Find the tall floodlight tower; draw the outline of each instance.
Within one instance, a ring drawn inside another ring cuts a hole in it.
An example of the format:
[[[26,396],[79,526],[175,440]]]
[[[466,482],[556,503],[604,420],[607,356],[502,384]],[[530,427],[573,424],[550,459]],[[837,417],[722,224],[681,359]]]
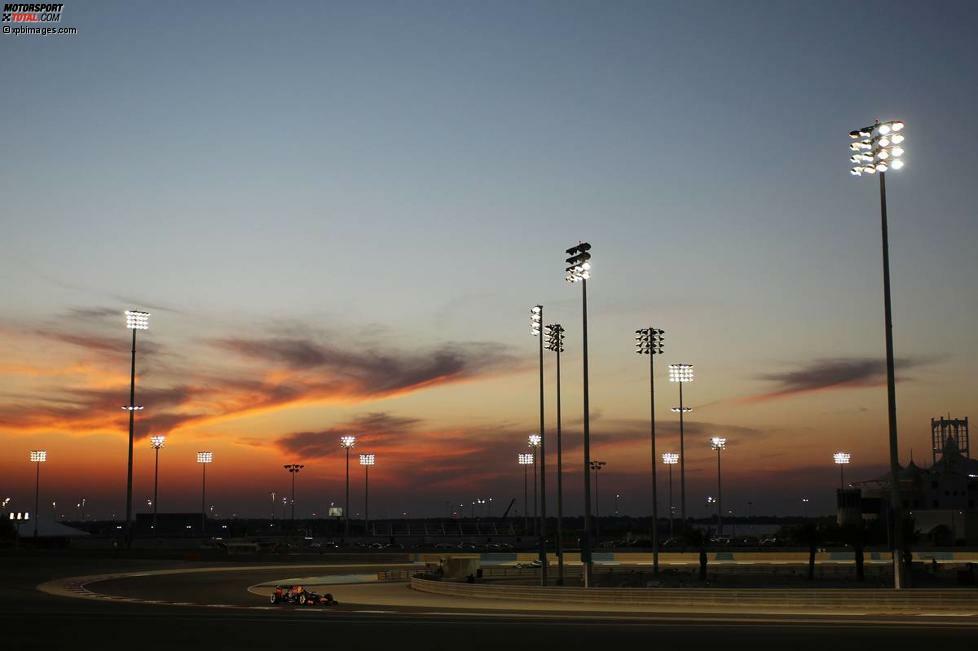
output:
[[[840,469],[840,489],[845,489],[844,470],[845,466],[849,464],[851,457],[850,453],[840,451],[833,454],[834,463],[838,465]]]
[[[673,492],[672,467],[679,462],[679,453],[666,452],[662,454],[662,461],[668,467],[669,485],[669,509],[670,531],[670,538],[674,538],[674,509]]]
[[[197,454],[197,463],[201,465],[202,469],[202,484],[201,507],[201,532],[202,536],[206,535],[206,466],[213,462],[213,453],[210,451],[199,451]]]
[[[533,466],[534,507],[533,512],[534,526],[538,534],[539,532],[539,511],[538,478],[539,450],[541,443],[541,437],[537,434],[532,434],[528,436],[528,446],[533,452],[534,465]]]
[[[692,364],[678,363],[669,365],[669,376],[670,382],[679,383],[679,406],[671,410],[679,413],[680,425],[680,504],[681,526],[685,528],[686,520],[685,461],[684,438],[684,415],[692,410],[684,406],[683,397],[683,384],[693,382],[693,368]]]
[[[657,464],[655,418],[654,383],[654,366],[653,361],[656,355],[662,355],[664,348],[664,330],[651,327],[635,330],[635,352],[640,355],[647,355],[649,360],[650,397],[650,445],[651,449],[652,509],[651,539],[653,548],[653,572],[657,574],[659,570],[658,511],[657,488]]]
[[[878,174],[881,212],[881,229],[884,307],[884,327],[886,356],[890,473],[890,499],[893,516],[891,520],[892,526],[894,589],[900,590],[902,586],[903,523],[902,506],[899,483],[899,459],[895,387],[895,366],[893,345],[889,253],[885,171],[899,170],[905,165],[903,160],[904,122],[896,120],[883,122],[877,120],[873,125],[850,132],[851,161],[856,164],[850,170],[854,176]]]
[[[543,314],[543,305],[534,305],[530,311],[530,317],[531,335],[537,338],[538,342],[539,364],[539,427],[540,441],[539,448],[540,482],[540,512],[538,525],[539,541],[539,558],[541,565],[541,585],[547,585],[547,579],[546,526],[546,477],[545,464],[546,460],[545,447],[544,394],[544,342],[542,334]]]
[[[366,534],[368,530],[369,520],[369,468],[375,464],[375,454],[371,453],[359,454],[360,465],[364,468],[364,533]]]
[[[295,463],[291,464],[287,464],[283,465],[283,469],[287,470],[291,476],[291,495],[290,499],[291,505],[291,514],[290,518],[293,531],[295,530],[295,484],[296,476],[304,466],[303,464],[298,464]]]
[[[557,457],[557,522],[556,553],[558,561],[558,585],[564,585],[564,562],[562,550],[563,537],[562,530],[563,498],[562,485],[562,436],[561,413],[561,373],[560,360],[561,354],[564,350],[564,328],[558,323],[547,325],[547,349],[555,353],[556,363],[556,435]]]
[[[710,441],[712,449],[716,451],[717,459],[717,523],[718,521],[717,532],[718,536],[722,536],[722,491],[721,468],[721,452],[725,449],[726,439],[722,437],[713,436]]]
[[[136,348],[136,335],[138,330],[148,330],[150,313],[142,311],[128,310],[125,312],[126,322],[126,327],[132,331],[131,350],[130,399],[128,405],[122,408],[129,413],[129,427],[128,450],[126,508],[126,526],[125,526],[127,545],[131,544],[132,534],[132,503],[133,469],[134,413],[143,408],[135,404],[135,370]]]
[[[518,463],[523,467],[524,477],[524,506],[523,510],[524,520],[524,535],[529,530],[528,522],[529,514],[528,507],[528,467],[534,465],[534,457],[533,453],[518,453]]]
[[[350,500],[349,477],[349,461],[350,449],[356,444],[356,437],[352,435],[345,435],[340,438],[340,442],[345,451],[345,503],[343,516],[344,520],[344,540],[349,534],[349,504]]]
[[[584,530],[581,542],[581,556],[584,569],[584,588],[591,587],[593,580],[593,569],[591,549],[591,534],[590,453],[589,371],[588,366],[587,291],[587,281],[590,277],[591,265],[590,243],[581,242],[567,249],[565,280],[570,283],[581,283],[582,289],[582,349],[583,371],[583,441],[584,495],[585,499],[584,510]]]
[[[151,447],[153,448],[155,457],[153,511],[153,526],[154,535],[158,535],[157,525],[158,503],[158,486],[159,464],[159,453],[165,444],[166,437],[162,435],[150,436]]]
[[[35,486],[34,524],[33,533],[33,537],[36,538],[38,533],[39,499],[39,472],[41,464],[46,462],[47,458],[47,454],[46,450],[32,450],[30,453],[30,461],[34,463],[36,471]]]

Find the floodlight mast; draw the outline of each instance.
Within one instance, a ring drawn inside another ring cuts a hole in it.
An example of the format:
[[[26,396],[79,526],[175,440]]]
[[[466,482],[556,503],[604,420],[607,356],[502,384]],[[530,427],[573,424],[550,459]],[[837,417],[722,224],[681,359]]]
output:
[[[360,463],[364,468],[364,534],[368,536],[369,516],[369,468],[375,464],[375,454],[371,453],[359,454]]]
[[[201,506],[201,535],[206,536],[206,468],[208,464],[212,463],[213,459],[213,453],[209,451],[199,451],[197,454],[197,462],[202,466],[202,483]]]
[[[851,456],[850,453],[840,451],[833,454],[833,459],[836,464],[839,465],[840,471],[840,489],[845,490],[844,470],[846,465],[850,463]]]
[[[294,463],[292,464],[287,464],[283,465],[283,469],[287,470],[291,476],[291,515],[290,519],[293,530],[295,529],[295,484],[296,476],[304,466],[303,464],[298,464]]]
[[[356,444],[356,437],[352,435],[345,435],[340,438],[341,445],[345,450],[345,489],[344,524],[344,541],[349,535],[349,503],[350,499],[349,480],[349,459],[350,449]]]
[[[672,412],[678,412],[680,421],[680,498],[681,526],[686,527],[686,505],[685,472],[684,427],[684,418],[686,413],[690,412],[692,408],[684,407],[683,398],[683,384],[692,382],[694,376],[692,364],[678,363],[669,365],[669,376],[670,382],[679,383],[679,408],[673,407]]]
[[[899,170],[904,166],[902,148],[904,124],[900,119],[883,122],[876,120],[873,125],[850,132],[850,149],[853,153],[850,160],[858,164],[851,168],[851,173],[856,176],[879,172],[884,305],[884,324],[886,356],[890,470],[890,506],[893,516],[890,520],[893,531],[892,541],[893,547],[892,553],[894,589],[902,589],[903,556],[903,507],[899,484],[899,457],[895,387],[895,367],[892,332],[892,318],[885,172],[890,169]]]
[[[135,411],[143,409],[135,404],[135,376],[136,336],[137,330],[148,330],[150,313],[136,310],[125,310],[126,327],[132,331],[131,356],[130,398],[128,406],[123,408],[129,411],[129,426],[127,478],[126,513],[125,535],[127,548],[131,547],[133,534],[132,525],[132,503],[133,469],[134,415]]]
[[[544,388],[544,342],[542,334],[543,318],[543,306],[538,304],[531,308],[531,334],[538,338],[539,370],[539,423],[540,445],[539,457],[540,473],[540,506],[538,526],[539,539],[538,544],[538,552],[541,565],[540,581],[543,586],[547,586],[548,562],[546,544],[546,475],[545,464],[546,460],[545,447],[545,430],[544,407],[545,403]]]
[[[518,453],[518,463],[523,467],[524,479],[524,507],[523,511],[524,519],[524,534],[529,528],[528,523],[529,513],[528,506],[528,467],[534,464],[534,455],[531,453]]]
[[[650,432],[652,479],[652,514],[651,537],[653,552],[653,571],[656,575],[659,571],[658,509],[657,488],[657,473],[654,386],[654,356],[663,354],[664,342],[664,330],[649,326],[651,327],[636,330],[635,339],[635,353],[649,356],[650,401]]]
[[[672,470],[673,465],[677,464],[679,460],[679,456],[678,453],[670,453],[663,453],[662,458],[663,463],[667,465],[669,470],[669,510],[670,532],[670,538],[674,538],[674,508],[673,493]]]
[[[46,462],[47,450],[31,450],[30,457],[31,462],[35,463],[36,468],[34,518],[33,537],[37,539],[38,533],[39,496],[39,475],[40,465]]]
[[[157,523],[158,503],[159,450],[164,447],[166,437],[162,435],[155,435],[150,438],[151,445],[154,450],[155,458],[154,485],[153,510],[153,527],[154,535],[158,535]]]
[[[717,531],[718,536],[722,536],[723,527],[722,520],[722,492],[721,469],[721,452],[725,449],[726,439],[722,437],[715,436],[711,438],[711,448],[717,452],[717,522],[718,522]]]
[[[584,519],[584,530],[581,542],[581,556],[584,569],[584,588],[592,587],[593,579],[593,569],[591,549],[591,504],[590,471],[590,426],[589,393],[588,342],[587,317],[587,281],[590,277],[591,264],[590,243],[581,242],[567,249],[565,280],[571,284],[580,282],[582,286],[582,317],[583,421],[584,487],[585,502]]]
[[[561,374],[560,359],[565,338],[564,329],[560,323],[547,325],[548,337],[547,348],[556,354],[556,434],[557,456],[557,521],[556,552],[558,563],[558,585],[564,585],[564,565],[562,539],[562,518],[563,512],[562,505],[562,437],[561,414]]]

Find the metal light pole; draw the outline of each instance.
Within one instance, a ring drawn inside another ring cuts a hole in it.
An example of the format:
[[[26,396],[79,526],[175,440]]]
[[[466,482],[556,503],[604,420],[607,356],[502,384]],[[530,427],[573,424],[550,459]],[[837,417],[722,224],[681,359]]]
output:
[[[296,476],[304,466],[303,464],[294,464],[287,464],[283,465],[283,469],[287,470],[291,476],[291,495],[290,499],[291,503],[291,526],[294,533],[295,529],[295,484]]]
[[[548,569],[546,543],[546,472],[545,468],[546,456],[545,452],[544,387],[544,343],[541,330],[543,321],[543,305],[536,305],[531,308],[530,315],[531,335],[538,338],[539,368],[539,422],[540,448],[539,452],[540,478],[540,511],[538,528],[539,540],[539,557],[541,564],[541,585],[547,586]]]
[[[678,363],[669,365],[669,376],[670,382],[679,383],[679,407],[671,410],[679,413],[680,423],[680,503],[681,519],[682,527],[685,528],[686,520],[685,461],[684,438],[684,415],[692,410],[683,406],[683,384],[693,382],[693,368],[692,364]]]
[[[594,496],[595,522],[596,540],[600,542],[600,508],[599,491],[598,478],[599,472],[606,464],[606,462],[594,460],[590,462],[590,468],[594,473]]]
[[[153,522],[152,527],[155,535],[158,531],[157,527],[158,501],[158,482],[159,460],[159,452],[165,443],[166,437],[162,435],[157,435],[150,438],[151,445],[154,450],[155,456],[154,485],[153,508]]]
[[[534,504],[533,515],[535,532],[539,535],[540,529],[539,515],[538,482],[538,468],[540,455],[539,450],[541,443],[541,437],[537,434],[532,434],[528,436],[528,446],[534,451],[533,456],[534,463],[533,469]]]
[[[529,516],[528,503],[528,466],[534,465],[534,455],[531,453],[518,453],[518,461],[519,465],[523,466],[524,478],[524,514],[524,535],[528,529],[528,520]]]
[[[375,455],[372,453],[359,454],[360,465],[364,467],[364,532],[366,536],[368,531],[369,515],[369,468],[375,464]]]
[[[38,535],[39,496],[39,473],[40,465],[46,461],[46,450],[31,450],[30,457],[31,462],[35,463],[36,468],[35,491],[34,525],[33,532],[33,536],[35,539]]]
[[[593,570],[591,550],[591,506],[590,483],[590,425],[589,402],[588,341],[587,318],[587,281],[590,277],[591,264],[590,243],[582,242],[566,250],[567,255],[565,280],[570,283],[582,282],[582,348],[583,370],[583,447],[584,487],[585,491],[584,530],[582,538],[581,555],[584,568],[584,588],[590,587],[593,582]]]
[[[654,389],[654,356],[663,354],[664,340],[664,330],[651,327],[636,330],[636,347],[635,352],[640,355],[648,355],[649,361],[650,395],[650,434],[652,477],[652,514],[651,539],[653,550],[653,571],[656,575],[659,571],[658,511],[657,486],[657,466]]]
[[[340,438],[341,445],[345,450],[345,466],[346,470],[345,489],[345,503],[343,516],[344,518],[344,540],[349,534],[349,500],[350,496],[349,481],[349,459],[350,449],[355,445],[356,437],[352,435],[347,435]]]
[[[679,462],[679,453],[662,453],[662,462],[667,465],[669,470],[669,510],[670,532],[670,538],[674,538],[674,508],[673,493],[672,470],[673,466]]]
[[[711,438],[711,448],[716,451],[717,455],[717,520],[718,524],[717,529],[717,535],[721,537],[723,528],[722,521],[722,492],[721,469],[721,452],[725,449],[726,439],[722,437],[715,436]]]
[[[557,522],[556,553],[558,561],[558,585],[564,585],[564,564],[562,542],[562,516],[563,512],[562,495],[562,438],[561,415],[561,388],[560,355],[564,350],[563,346],[564,340],[564,328],[558,323],[547,325],[548,335],[547,348],[556,354],[556,434],[557,456]]]
[[[885,172],[890,169],[899,170],[904,166],[902,158],[904,151],[902,147],[904,123],[900,121],[881,122],[877,120],[873,125],[850,132],[852,156],[850,160],[856,164],[850,171],[855,176],[879,173],[884,304],[884,322],[886,355],[890,466],[891,476],[891,501],[893,536],[892,556],[894,579],[894,589],[902,589],[903,518],[902,513],[903,507],[899,484],[899,459],[895,386],[895,367],[893,347],[887,211],[885,180]]]
[[[844,470],[845,466],[850,463],[851,456],[849,453],[840,451],[833,454],[834,462],[840,467],[840,489],[845,490]]]
[[[126,514],[126,530],[127,547],[131,545],[132,535],[132,527],[131,523],[132,513],[133,462],[134,422],[134,412],[143,408],[135,404],[135,372],[136,338],[137,330],[148,330],[149,312],[126,310],[126,327],[132,331],[131,356],[130,397],[129,404],[122,409],[129,411],[129,427],[127,479]]]
[[[202,466],[202,483],[201,506],[201,535],[206,536],[206,468],[208,464],[212,463],[213,459],[213,453],[209,451],[199,451],[197,454],[197,462]]]

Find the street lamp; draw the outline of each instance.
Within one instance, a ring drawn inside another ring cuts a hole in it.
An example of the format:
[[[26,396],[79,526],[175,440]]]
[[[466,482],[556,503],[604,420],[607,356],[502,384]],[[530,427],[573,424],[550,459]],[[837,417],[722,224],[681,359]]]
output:
[[[679,407],[671,410],[679,413],[680,425],[680,452],[680,506],[682,527],[685,527],[686,517],[685,465],[684,434],[684,414],[692,410],[683,406],[683,384],[692,382],[694,376],[692,364],[677,363],[669,365],[669,380],[679,384]]]
[[[530,311],[530,317],[531,335],[538,338],[539,367],[539,419],[540,447],[539,455],[540,475],[540,512],[538,525],[539,545],[539,557],[541,564],[541,584],[545,586],[547,582],[546,524],[546,495],[545,448],[545,428],[544,407],[545,403],[544,390],[544,342],[542,334],[543,314],[543,306],[538,304],[532,307]]]
[[[143,408],[135,404],[135,367],[136,345],[136,334],[138,330],[148,330],[150,313],[142,311],[125,310],[126,327],[132,331],[131,358],[130,393],[129,405],[122,408],[129,412],[129,428],[128,451],[127,479],[126,516],[126,530],[127,546],[131,544],[132,537],[131,533],[133,470],[134,412]]]
[[[343,516],[344,520],[344,540],[349,534],[349,496],[350,492],[349,487],[349,461],[350,449],[355,445],[356,437],[352,435],[346,435],[339,438],[341,445],[345,450],[345,465],[346,469],[345,492],[345,504]]]
[[[34,523],[33,536],[35,539],[38,535],[39,494],[39,473],[40,465],[47,461],[47,454],[46,450],[32,450],[30,453],[30,461],[35,463],[36,469],[35,494]]]
[[[833,459],[836,464],[839,465],[840,471],[840,489],[845,489],[844,472],[844,467],[850,463],[851,456],[849,453],[840,451],[833,454]]]
[[[635,330],[635,352],[640,355],[647,355],[649,359],[650,396],[650,434],[652,477],[652,515],[651,538],[653,549],[653,572],[657,574],[659,570],[658,515],[656,441],[654,398],[654,367],[653,362],[655,355],[662,355],[664,346],[664,330],[651,327]]]
[[[197,451],[197,462],[202,468],[202,485],[201,508],[201,532],[202,536],[206,535],[206,468],[208,464],[212,463],[214,454],[210,451]]]
[[[151,446],[154,450],[155,458],[154,485],[153,508],[153,525],[154,535],[157,531],[158,495],[158,481],[159,459],[159,450],[164,447],[166,438],[162,435],[155,435],[150,437]]]
[[[725,449],[726,439],[722,437],[713,436],[710,441],[712,449],[716,451],[717,455],[717,523],[718,521],[717,532],[718,536],[722,536],[722,492],[721,469],[721,452]]]
[[[595,518],[596,539],[600,540],[600,505],[598,479],[598,473],[606,464],[606,462],[594,460],[590,462],[590,468],[594,473],[594,496]]]
[[[670,538],[674,537],[674,531],[673,520],[674,512],[672,472],[672,467],[679,462],[679,454],[668,452],[662,454],[662,462],[667,465],[669,470],[669,508],[670,530]]]
[[[364,493],[364,533],[366,534],[368,529],[369,515],[368,506],[369,508],[369,468],[375,464],[375,455],[372,453],[359,454],[359,459],[360,465],[364,467],[365,488]]]
[[[534,453],[518,453],[518,461],[519,465],[523,466],[524,474],[524,532],[526,532],[528,528],[528,493],[527,486],[528,466],[534,465]]]
[[[528,446],[534,450],[533,480],[534,492],[534,508],[533,512],[534,524],[535,529],[539,534],[539,517],[538,502],[538,473],[537,468],[539,464],[539,450],[542,439],[538,434],[532,434],[528,436]]]
[[[855,163],[850,172],[856,176],[879,173],[884,304],[884,322],[886,356],[890,467],[890,499],[892,511],[893,543],[892,557],[895,589],[899,590],[902,586],[902,567],[901,556],[903,551],[902,506],[899,485],[899,460],[895,386],[895,367],[892,332],[893,325],[892,321],[885,172],[891,169],[898,170],[903,167],[904,122],[898,120],[883,122],[877,120],[873,125],[850,132],[851,161]]]
[[[562,438],[561,415],[561,384],[560,357],[564,349],[563,345],[565,336],[564,329],[560,323],[546,325],[548,338],[546,348],[555,353],[556,359],[556,434],[557,456],[557,522],[556,553],[558,561],[558,585],[564,585],[564,562],[562,550]]]
[[[592,585],[593,569],[591,551],[591,506],[590,483],[590,422],[589,399],[588,344],[587,317],[587,281],[590,277],[591,265],[590,243],[585,242],[580,243],[567,249],[565,280],[572,284],[580,282],[582,286],[582,349],[583,371],[583,435],[584,495],[585,499],[584,520],[584,530],[581,543],[581,556],[584,567],[584,587],[588,588]]]
[[[287,470],[291,476],[291,516],[290,518],[293,531],[295,530],[295,484],[296,476],[304,466],[303,464],[294,464],[287,464],[283,465],[283,469]]]

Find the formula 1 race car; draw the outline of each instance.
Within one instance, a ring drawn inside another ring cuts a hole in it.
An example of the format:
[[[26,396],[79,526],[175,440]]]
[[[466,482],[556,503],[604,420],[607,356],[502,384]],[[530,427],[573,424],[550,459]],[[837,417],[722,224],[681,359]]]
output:
[[[337,603],[333,598],[332,594],[328,593],[323,595],[307,590],[302,585],[280,585],[275,587],[274,591],[270,594],[270,600],[272,604],[284,603],[304,606],[308,605],[327,606],[335,605]]]

